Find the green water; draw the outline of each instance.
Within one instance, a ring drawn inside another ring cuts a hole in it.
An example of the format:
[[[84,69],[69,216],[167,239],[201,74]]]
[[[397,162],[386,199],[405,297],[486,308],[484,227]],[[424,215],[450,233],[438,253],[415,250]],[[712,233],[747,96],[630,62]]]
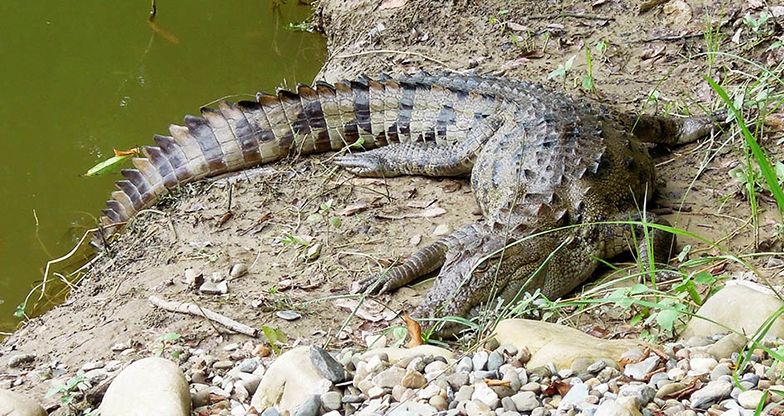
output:
[[[115,177],[85,178],[78,176],[94,164],[111,156],[113,147],[124,149],[152,143],[153,133],[166,134],[168,124],[181,122],[185,113],[197,113],[199,107],[221,97],[273,89],[285,80],[290,85],[311,82],[325,58],[325,42],[319,35],[290,31],[289,22],[301,22],[311,14],[308,6],[265,1],[158,0],[155,23],[177,39],[169,39],[153,32],[147,23],[150,0],[109,2],[104,0],[0,2],[0,183],[0,331],[11,331],[19,321],[12,314],[33,285],[41,280],[46,260],[67,253],[86,227],[91,227],[113,187]],[[33,210],[38,216],[38,238]]]

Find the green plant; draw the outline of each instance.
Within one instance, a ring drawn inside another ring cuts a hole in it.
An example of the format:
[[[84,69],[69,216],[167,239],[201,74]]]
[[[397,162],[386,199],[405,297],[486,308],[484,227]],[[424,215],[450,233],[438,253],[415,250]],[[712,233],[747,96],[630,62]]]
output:
[[[547,79],[550,79],[558,77],[562,78],[562,82],[565,82],[566,77],[568,73],[571,69],[576,55],[575,55],[570,58],[564,63],[559,65],[556,69],[552,71],[548,74]]]
[[[165,347],[174,343],[182,337],[179,333],[167,333],[156,339],[154,342],[160,342],[161,346],[155,350],[155,356],[161,356],[164,351]],[[172,357],[176,359],[179,358],[179,354],[176,350],[172,352]]]
[[[327,223],[334,228],[339,228],[342,224],[341,218],[335,215],[331,215],[333,211],[332,206],[334,201],[331,199],[326,202],[327,203],[322,203],[319,208],[319,211],[308,216],[306,221],[310,223],[320,222],[325,220],[325,218],[328,218]]]
[[[276,344],[279,342],[283,343],[288,342],[288,339],[284,332],[277,328],[273,328],[266,326],[262,326],[262,331],[265,336],[270,344],[270,348],[277,354],[281,353],[280,352],[280,347]]]
[[[582,87],[587,91],[593,91],[595,87],[594,88],[594,83],[592,73],[592,62],[590,48],[586,47],[585,49],[587,66],[587,73],[584,77],[582,81]]]
[[[66,414],[70,415],[72,411],[72,405],[76,397],[75,393],[77,393],[79,389],[79,385],[87,379],[82,375],[76,375],[68,380],[67,382],[50,388],[45,395],[45,398],[49,398],[57,394],[61,394],[60,400],[62,408],[65,408]]]

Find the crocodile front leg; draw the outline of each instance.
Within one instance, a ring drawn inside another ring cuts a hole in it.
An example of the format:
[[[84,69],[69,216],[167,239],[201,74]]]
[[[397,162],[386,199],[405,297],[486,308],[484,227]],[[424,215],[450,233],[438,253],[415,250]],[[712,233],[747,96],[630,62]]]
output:
[[[388,293],[436,270],[443,265],[450,250],[455,251],[477,237],[477,231],[474,224],[457,230],[416,252],[401,265],[392,268],[385,272],[361,281],[357,292],[365,292],[377,294]]]
[[[503,118],[499,116],[492,116],[480,122],[472,128],[466,140],[453,145],[438,145],[434,143],[410,142],[394,144],[364,152],[343,155],[335,158],[334,162],[359,176],[372,177],[390,177],[404,175],[421,175],[434,177],[455,176],[465,175],[471,172],[474,161],[482,147],[503,123]]]

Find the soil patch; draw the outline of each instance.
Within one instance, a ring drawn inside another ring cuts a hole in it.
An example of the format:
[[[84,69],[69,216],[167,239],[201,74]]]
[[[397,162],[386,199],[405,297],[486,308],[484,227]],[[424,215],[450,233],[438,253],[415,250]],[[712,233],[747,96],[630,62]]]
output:
[[[356,178],[331,164],[327,154],[280,162],[186,187],[182,195],[156,208],[167,214],[150,211],[136,218],[113,246],[116,256],[99,261],[64,304],[31,321],[6,340],[0,350],[0,369],[5,372],[10,354],[34,353],[41,362],[58,360],[74,371],[87,361],[117,358],[110,346],[131,340],[139,355],[149,355],[159,344],[154,341],[168,332],[181,333],[189,346],[212,350],[225,343],[247,340],[197,318],[164,312],[147,301],[150,296],[193,303],[257,328],[264,326],[283,329],[290,342],[321,344],[334,335],[330,348],[362,343],[361,334],[399,323],[395,313],[417,304],[429,283],[379,298],[385,306],[367,312],[376,322],[355,318],[337,335],[350,313],[351,300],[333,300],[354,282],[381,271],[391,263],[438,238],[437,233],[455,229],[479,217],[466,179],[393,178],[384,180]],[[708,107],[717,99],[701,74],[708,73],[720,80],[740,63],[718,56],[709,71],[706,53],[705,22],[721,22],[722,50],[762,62],[781,58],[781,49],[770,51],[729,40],[752,5],[671,2],[640,14],[637,1],[572,1],[564,6],[543,2],[448,2],[364,1],[320,1],[314,19],[327,37],[330,56],[319,77],[330,82],[380,72],[460,70],[533,80],[632,112],[648,111],[701,113],[700,105]],[[761,197],[762,214],[758,237],[749,221],[749,205],[728,171],[742,163],[730,138],[722,137],[670,151],[656,151],[661,183],[657,205],[665,211],[683,209],[666,217],[675,225],[721,243],[735,253],[756,251],[755,242],[771,242],[776,220],[769,197]],[[215,273],[229,274],[232,265],[245,264],[250,272],[229,282],[228,295],[201,295],[183,281],[186,268],[209,279]],[[610,336],[638,334],[640,329],[607,318],[580,322],[579,327]],[[580,88],[588,69],[585,48],[591,49],[594,92]],[[17,388],[41,398],[49,387],[47,383],[24,383]],[[291,322],[277,317],[276,311],[292,309],[303,317]],[[712,270],[716,275],[737,273],[731,264]],[[233,217],[220,225],[227,210],[231,187]],[[547,75],[564,64],[565,78]],[[766,135],[769,150],[779,138]],[[306,245],[320,244],[317,256]],[[706,246],[696,241],[686,241],[698,249]],[[647,99],[656,88],[656,103]],[[728,144],[709,160],[728,139]]]

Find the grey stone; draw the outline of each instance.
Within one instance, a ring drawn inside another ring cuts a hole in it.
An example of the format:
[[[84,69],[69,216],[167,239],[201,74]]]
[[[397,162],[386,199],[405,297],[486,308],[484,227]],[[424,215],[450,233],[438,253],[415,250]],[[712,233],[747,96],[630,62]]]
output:
[[[454,399],[459,402],[461,402],[471,400],[474,391],[474,387],[472,386],[466,385],[461,387],[455,395]]]
[[[495,371],[499,369],[504,362],[504,358],[499,352],[494,351],[489,354],[487,364],[487,369],[490,371]]]
[[[311,363],[314,367],[319,375],[334,383],[339,383],[345,380],[346,376],[346,372],[342,365],[334,359],[330,353],[320,347],[311,345],[310,348],[310,357]]]
[[[708,382],[710,383],[692,394],[690,399],[692,407],[697,408],[708,408],[712,404],[717,402],[729,396],[732,390],[732,383],[722,380]]]
[[[630,378],[637,380],[643,380],[647,374],[654,370],[658,364],[660,360],[658,356],[654,355],[640,362],[632,364],[628,364],[624,369],[624,375]]]
[[[469,357],[464,357],[456,364],[455,369],[456,374],[457,373],[462,372],[470,372],[473,370],[473,366],[472,359]]]
[[[537,408],[541,405],[537,398],[535,393],[531,391],[523,391],[511,396],[511,399],[515,405],[517,411],[522,412],[528,412],[532,411]]]
[[[276,314],[277,317],[283,319],[287,321],[293,321],[301,318],[300,314],[292,310],[285,310],[281,311],[277,311]]]
[[[447,381],[454,390],[459,390],[463,386],[467,385],[469,381],[469,372],[457,372],[448,376],[447,377]]]
[[[27,367],[35,361],[37,355],[31,354],[21,354],[15,355],[10,357],[8,361],[8,367],[11,368]]]
[[[653,388],[646,384],[629,384],[631,385],[626,385],[620,388],[619,397],[628,397],[633,396],[637,398],[642,406],[646,406],[650,402],[653,400],[656,395],[657,391]]]
[[[318,416],[321,405],[320,395],[312,394],[305,401],[299,405],[293,413],[293,416]]]
[[[737,402],[745,409],[755,409],[756,407],[762,399],[764,392],[759,390],[747,390],[739,394],[737,398]]]
[[[263,412],[262,411],[261,416],[280,416],[280,412],[275,408],[274,407],[270,407]]]
[[[746,338],[738,334],[730,333],[708,348],[707,352],[709,353],[718,360],[731,357],[733,353],[740,352],[747,342]]]
[[[587,367],[586,372],[593,374],[599,373],[602,370],[607,366],[607,363],[603,360],[598,360],[593,363],[589,366]]]
[[[331,391],[322,394],[320,398],[321,405],[325,410],[330,411],[337,410],[342,407],[342,396],[339,392],[335,391]]]

